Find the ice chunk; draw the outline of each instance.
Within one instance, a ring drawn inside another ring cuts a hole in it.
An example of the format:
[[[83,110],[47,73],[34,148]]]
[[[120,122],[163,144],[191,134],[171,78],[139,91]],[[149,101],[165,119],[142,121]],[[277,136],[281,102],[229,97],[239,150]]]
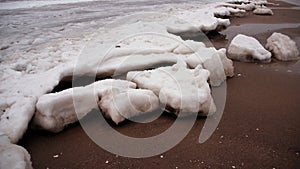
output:
[[[260,6],[256,7],[256,8],[253,12],[254,14],[259,15],[274,15],[273,11],[271,9],[264,6]]]
[[[189,40],[185,41],[178,46],[173,50],[173,53],[178,54],[192,54],[196,52],[201,49],[206,48],[204,43],[200,42],[197,42],[192,40]]]
[[[215,15],[214,11],[218,12],[218,11],[214,6],[211,10],[200,8],[186,10],[175,13],[173,15],[177,17],[181,20],[185,22],[185,24],[178,24],[178,20],[176,24],[172,25],[168,25],[167,28],[168,32],[173,33],[178,33],[195,32],[199,32],[204,31],[202,32],[207,32],[215,30],[216,31],[220,31],[229,26],[231,24],[230,23],[229,19],[224,19],[215,17]]]
[[[286,35],[285,35],[281,33],[276,33],[276,32],[272,34],[267,40],[266,48],[271,52],[272,52],[273,56],[279,60],[286,61],[295,60],[299,59],[299,50],[298,50],[295,42]]]
[[[37,110],[33,119],[33,127],[53,132],[58,132],[62,130],[67,125],[73,123],[82,118],[93,109],[98,107],[98,103],[102,94],[106,91],[112,89],[120,89],[135,88],[136,84],[126,81],[109,79],[96,82],[90,85],[83,87],[78,87],[65,90],[61,92],[48,94],[44,95],[40,97],[36,105]]]
[[[9,138],[8,137],[8,136],[3,133],[0,133],[0,160],[1,158],[0,167],[2,169],[32,169],[31,162],[31,158],[28,152],[22,147],[11,143]]]
[[[264,48],[259,42],[259,41],[252,37],[246,36],[247,35],[238,34],[231,42],[228,48],[228,56],[229,58],[241,61],[250,61],[257,60],[266,62],[270,62],[271,60],[271,53]]]
[[[5,112],[1,115],[0,132],[4,132],[10,138],[11,142],[16,143],[23,135],[26,131],[28,126],[28,124],[34,114],[36,99],[35,97],[26,97],[22,96],[24,97],[19,97],[18,99],[14,98],[8,98],[1,100],[2,104],[0,107],[2,107],[3,108]]]
[[[108,90],[102,94],[101,101],[99,102],[99,106],[103,112],[106,117],[111,119],[117,124],[125,120],[125,119],[129,119],[132,117],[139,116],[139,115],[151,112],[155,110],[159,107],[159,100],[157,96],[151,91],[150,90],[138,89],[120,89],[114,88],[110,90]]]
[[[142,71],[132,71],[127,74],[127,80],[137,83],[138,87],[140,88],[152,90],[158,96],[161,103],[166,105],[171,108],[177,110],[183,114],[181,115],[186,115],[192,113],[197,113],[201,112],[203,115],[207,115],[211,112],[215,112],[216,108],[212,97],[210,91],[209,85],[207,82],[209,75],[209,71],[205,70],[200,67],[193,69],[187,69],[185,62],[179,61],[178,63],[172,66],[167,67],[163,67],[152,70]],[[178,112],[176,111],[173,113],[178,114]]]
[[[233,62],[229,59],[227,58],[226,54],[226,50],[225,48],[218,50],[214,48],[210,47],[209,48],[205,47],[205,45],[198,42],[197,44],[198,44],[197,48],[195,47],[195,43],[194,43],[193,47],[196,52],[190,55],[185,58],[185,61],[190,68],[195,68],[200,65],[204,68],[210,71],[210,75],[209,80],[210,84],[214,86],[219,86],[225,79],[226,81],[226,76],[232,77],[234,75],[234,71]],[[189,46],[187,43],[186,45],[180,46],[176,49],[175,50],[181,49],[181,51]]]
[[[237,9],[236,8],[241,10],[250,11],[254,9],[255,9],[255,3],[253,2],[240,2],[240,4],[234,4],[234,1],[233,4],[227,3],[226,3],[222,6],[227,7],[233,8]]]
[[[231,77],[235,76],[234,75],[234,68],[232,60],[228,59],[226,55],[226,49],[224,48],[222,48],[218,50],[218,54],[219,54],[218,56],[220,57],[224,71],[226,76]]]

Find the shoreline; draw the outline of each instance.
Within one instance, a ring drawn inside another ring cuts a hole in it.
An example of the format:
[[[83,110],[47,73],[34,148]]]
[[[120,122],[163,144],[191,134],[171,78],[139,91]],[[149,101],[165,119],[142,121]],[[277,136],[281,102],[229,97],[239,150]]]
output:
[[[227,101],[223,117],[218,128],[209,140],[203,144],[198,143],[199,134],[206,120],[199,118],[187,137],[178,145],[169,151],[163,154],[163,159],[159,156],[143,159],[132,159],[116,156],[107,152],[99,147],[88,138],[77,122],[59,134],[51,134],[29,130],[19,144],[25,147],[31,155],[34,168],[94,168],[98,167],[105,168],[151,168],[155,167],[170,168],[182,168],[186,167],[195,168],[241,168],[300,168],[299,160],[300,144],[300,114],[296,112],[300,107],[297,103],[299,99],[300,71],[299,61],[279,63],[273,60],[271,64],[234,62],[235,73],[242,76],[227,79]],[[264,16],[250,15],[240,18],[231,18],[231,26],[221,33],[230,34],[234,26],[252,23],[278,24],[284,21],[288,23],[300,23],[299,18],[292,12],[288,12],[286,17],[281,14],[290,10],[282,9],[274,9],[275,16]],[[145,137],[163,131],[173,123],[174,119],[168,115],[164,115],[157,120],[149,124],[137,124],[126,122],[126,125],[114,126],[120,132],[131,136],[139,133],[139,136]],[[299,27],[275,30],[282,32],[294,38],[300,38]],[[252,35],[264,45],[266,39],[273,32],[269,31]],[[233,38],[229,37],[226,41],[212,41],[215,46],[222,46]],[[281,2],[282,7],[292,7],[293,5]],[[90,123],[97,123],[92,119]],[[52,157],[59,154],[59,158]],[[291,72],[287,71],[294,67]],[[300,10],[295,10],[299,14]],[[298,49],[300,44],[297,42]],[[255,29],[255,25],[251,28]]]

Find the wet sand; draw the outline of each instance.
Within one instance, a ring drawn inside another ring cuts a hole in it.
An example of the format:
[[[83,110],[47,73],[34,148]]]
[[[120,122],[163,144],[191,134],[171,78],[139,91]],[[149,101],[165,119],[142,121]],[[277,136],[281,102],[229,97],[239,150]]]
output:
[[[78,123],[74,124],[59,134],[51,134],[29,130],[20,144],[28,150],[32,157],[33,167],[38,169],[43,168],[57,169],[62,168],[172,168],[255,168],[300,168],[300,106],[299,102],[300,98],[300,62],[279,62],[274,60],[269,64],[234,62],[236,76],[227,80],[227,98],[224,113],[217,129],[209,140],[202,144],[198,143],[199,134],[205,122],[205,118],[198,118],[193,128],[182,142],[169,151],[163,154],[163,158],[159,156],[141,159],[135,159],[120,157],[110,153],[99,147],[88,137]],[[224,35],[214,38],[218,40],[211,39],[217,48],[227,45],[237,31],[247,34],[244,29],[235,26],[253,23],[275,24],[290,23],[300,23],[300,10],[280,9],[274,9],[275,16],[259,16],[250,14],[243,18],[231,18],[232,26],[225,31],[220,33]],[[162,132],[172,125],[176,117],[164,114],[157,120],[148,124],[138,124],[127,121],[119,126],[112,126],[118,131],[129,136],[142,137],[149,137]],[[279,29],[275,31],[287,34],[297,41],[300,37],[300,27]],[[274,30],[257,30],[257,34],[251,34],[264,44],[266,39]],[[88,117],[84,118],[92,125],[98,122]],[[281,7],[292,7],[292,5],[281,3]],[[105,136],[105,131],[99,131],[101,135]],[[254,24],[251,29],[259,29]],[[60,155],[55,159],[53,155]]]

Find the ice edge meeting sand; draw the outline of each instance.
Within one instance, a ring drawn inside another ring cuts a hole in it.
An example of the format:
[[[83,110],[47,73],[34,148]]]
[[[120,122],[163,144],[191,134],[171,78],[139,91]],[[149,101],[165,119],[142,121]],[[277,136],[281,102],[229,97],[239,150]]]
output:
[[[52,82],[45,81],[43,82],[45,86],[49,86],[46,89],[44,88],[39,91],[35,91],[37,94],[33,97],[30,97],[30,96],[36,88],[34,87],[32,87],[32,90],[28,92],[29,97],[27,96],[24,98],[33,99],[33,104],[35,104],[36,101],[34,101],[35,98],[34,97],[38,97],[42,94],[46,93],[52,90],[52,88],[58,84],[59,80],[63,78],[64,76],[68,76],[72,68],[68,68],[66,72],[63,67],[62,70],[58,71],[53,71],[54,74],[59,72],[59,74],[62,74],[58,76],[56,75],[53,76]],[[17,69],[20,71],[19,69],[21,69],[21,71],[25,71],[23,70],[22,63],[21,66],[19,64],[19,68],[17,65],[16,68]],[[9,106],[13,105],[13,99],[10,101],[12,104],[3,104],[7,106],[8,107],[4,110],[6,111],[6,110]],[[46,75],[44,74],[39,75],[41,78]],[[52,75],[52,74],[51,70],[48,76],[47,74],[48,77]],[[18,78],[16,83],[20,84],[20,83],[19,79]],[[214,26],[210,28],[216,29],[218,27]],[[178,31],[181,31],[183,30],[186,31],[186,29],[182,29]],[[31,77],[32,79],[36,79],[36,77]],[[24,81],[27,81],[29,79],[24,79]],[[6,78],[8,78],[8,75],[6,75]],[[25,83],[21,83],[23,85],[26,83],[24,82]],[[30,84],[33,82],[31,81],[29,84]],[[18,97],[20,96],[16,96],[14,97]],[[32,105],[31,108],[29,109],[32,109]],[[228,26],[228,24],[225,25]],[[39,82],[40,81],[36,82],[39,83]],[[20,86],[21,88],[23,87],[21,86]],[[237,11],[240,12],[242,11]],[[193,29],[195,29],[194,27]],[[174,30],[173,28],[172,30]],[[175,32],[177,32],[176,30]],[[76,53],[75,51],[74,53]],[[93,69],[92,71],[94,71]],[[4,93],[3,91],[2,93]],[[13,106],[12,108],[14,108]],[[11,134],[13,134],[12,132]],[[17,137],[19,137],[18,135]],[[26,69],[25,70],[26,72]],[[25,94],[26,96],[26,93]],[[30,117],[29,118],[30,120]]]

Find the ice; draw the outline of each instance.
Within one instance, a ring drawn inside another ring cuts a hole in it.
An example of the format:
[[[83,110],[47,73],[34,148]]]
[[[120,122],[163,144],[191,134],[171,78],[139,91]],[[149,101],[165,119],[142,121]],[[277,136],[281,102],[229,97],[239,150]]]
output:
[[[92,84],[88,85],[84,87],[78,87],[69,89],[56,93],[52,93],[41,96],[38,101],[36,105],[36,112],[33,119],[33,127],[53,132],[58,132],[64,129],[65,126],[73,123],[84,117],[87,114],[93,109],[98,107],[97,103],[100,101],[100,97],[109,90],[123,90],[125,91],[129,88],[134,88],[137,86],[135,84],[127,81],[110,79],[106,80],[98,81]]]
[[[99,102],[99,106],[103,112],[106,117],[111,119],[117,124],[118,124],[126,119],[127,119],[151,112],[159,108],[159,102],[158,98],[153,92],[149,90],[137,89],[128,89],[114,88],[110,90],[108,90],[102,94],[101,101]]]
[[[297,48],[296,44],[291,38],[284,34],[275,32],[275,33],[272,34],[267,40],[266,48],[272,53],[275,58],[282,61],[286,61],[295,60],[299,59],[299,51]]]
[[[226,9],[230,14],[230,10],[232,12],[234,11],[227,8],[220,8],[221,13],[219,10],[216,6],[210,6],[205,9],[205,11],[202,7],[196,8],[198,7],[172,12],[171,14],[176,17],[183,21],[184,24],[178,24],[181,23],[177,21],[176,24],[172,25],[168,25],[167,28],[168,32],[176,34],[181,33],[192,33],[201,32],[220,31],[224,29],[230,25],[230,20],[228,19],[224,19],[215,17],[215,14],[222,14],[227,13],[223,10]]]
[[[167,67],[163,67],[152,70],[142,71],[132,71],[127,74],[127,80],[133,81],[137,84],[139,88],[152,90],[158,96],[161,103],[166,105],[178,111],[172,112],[178,115],[178,113],[183,113],[180,115],[187,115],[191,113],[202,113],[202,115],[207,115],[211,113],[215,112],[216,108],[212,97],[209,85],[207,82],[209,75],[209,71],[205,70],[200,67],[196,67],[195,69],[187,69],[184,61],[178,61],[178,63],[172,66]]]
[[[65,74],[70,71],[67,66],[63,68],[59,66],[54,69],[47,71],[43,73],[35,74],[26,74],[22,72],[15,71],[7,68],[6,73],[1,76],[2,83],[0,84],[1,90],[0,95],[2,99],[0,101],[0,107],[2,111],[1,116],[0,131],[6,133],[12,142],[15,143],[21,138],[26,131],[28,124],[32,117],[34,113],[35,109],[35,105],[37,101],[38,97],[44,94],[53,90],[54,86],[56,86],[64,75]]]
[[[248,11],[253,11],[251,10],[255,9],[255,1],[246,1],[244,2],[240,1],[239,3],[241,4],[233,4],[235,3],[231,4],[229,4],[227,3],[223,5],[226,7],[237,9]],[[239,1],[234,1],[237,2]]]
[[[86,75],[111,76],[128,72],[128,71],[148,68],[154,65],[164,63],[172,64],[176,63],[178,58],[184,58],[187,62],[189,66],[194,67],[204,63],[204,61],[213,56],[212,53],[218,53],[214,48],[206,48],[203,44],[189,41],[186,45],[191,46],[191,49],[182,49],[178,48],[184,41],[179,37],[168,33],[164,25],[151,22],[134,22],[133,24],[114,27],[99,31],[100,38],[95,37],[95,43],[83,51],[81,47],[89,37],[82,39],[84,41],[70,40],[48,46],[44,48],[40,47],[37,52],[30,57],[26,54],[6,62],[6,65],[0,69],[5,72],[1,78],[2,82],[0,86],[2,90],[0,96],[6,99],[1,100],[2,105],[6,105],[6,102],[10,102],[9,104],[12,109],[8,109],[1,106],[5,111],[1,117],[0,130],[5,132],[13,142],[16,142],[22,137],[33,114],[36,102],[39,97],[49,92],[65,77]],[[210,78],[213,85],[218,85],[223,82],[226,77],[224,75],[218,78],[216,84],[211,76]],[[119,37],[125,37],[136,32],[136,36],[119,41]],[[80,51],[84,52],[77,62],[77,66],[75,63]],[[222,65],[216,67],[220,73],[223,71]],[[198,56],[202,57],[199,62],[193,62],[188,60],[199,60]],[[155,31],[159,33],[153,34],[145,33],[146,32]],[[6,119],[7,116],[13,116],[9,119]],[[107,50],[113,46],[112,50]],[[103,53],[103,51],[108,51],[108,53]],[[212,77],[215,73],[211,72]],[[17,105],[25,105],[21,107]]]
[[[2,169],[32,169],[30,160],[31,158],[28,152],[22,147],[11,143],[10,140],[5,134],[1,133],[0,134],[0,160],[1,158],[0,167]]]
[[[259,15],[274,15],[273,11],[269,8],[268,8],[265,6],[257,6],[255,10],[253,12],[254,14]]]
[[[234,37],[230,44],[228,48],[228,56],[229,58],[241,61],[251,61],[256,60],[260,61],[269,62],[271,61],[271,53],[264,48],[259,42],[259,41],[252,37],[246,36],[247,35],[238,34],[238,35]]]
[[[195,73],[204,74],[201,80],[205,79],[205,85],[201,88],[200,101],[194,98],[197,103],[201,102],[200,108],[189,108],[185,99],[183,109],[196,111],[201,110],[208,114],[208,108],[213,102],[208,90],[207,75],[211,85],[218,86],[229,76],[233,75],[232,61],[226,58],[225,49],[219,50],[206,47],[203,43],[183,40],[172,33],[187,32],[206,32],[225,29],[230,23],[229,19],[218,18],[217,16],[226,16],[243,14],[246,10],[227,7],[222,3],[218,3],[205,5],[201,4],[193,4],[179,5],[173,10],[157,9],[159,14],[155,15],[150,14],[146,20],[132,16],[120,20],[117,25],[110,25],[106,27],[101,27],[112,17],[107,15],[102,15],[107,9],[99,12],[97,8],[90,9],[91,5],[80,8],[70,7],[70,11],[51,6],[44,6],[36,10],[28,9],[37,4],[29,4],[25,1],[14,7],[23,9],[9,10],[7,6],[1,6],[6,9],[0,11],[3,16],[0,28],[2,33],[0,45],[0,65],[0,81],[0,108],[1,112],[0,131],[6,134],[12,143],[17,143],[26,131],[29,123],[34,115],[33,123],[38,127],[55,132],[61,131],[67,125],[76,121],[81,118],[92,109],[98,106],[100,96],[95,96],[90,93],[91,87],[80,87],[57,93],[49,94],[60,81],[66,77],[89,75],[103,77],[121,74],[136,70],[150,68],[155,65],[164,64],[174,65],[178,60],[183,60],[192,70],[186,69]],[[143,99],[152,98],[148,100],[155,109],[155,96],[145,90],[129,89],[136,92],[127,92],[130,97]],[[81,97],[95,102],[87,102],[76,116],[72,102],[74,98],[81,102]],[[121,117],[135,115],[144,112],[144,107],[140,108],[140,102],[134,102],[137,111],[131,112]],[[123,11],[116,4],[111,11],[110,15],[123,15]],[[164,89],[162,93],[171,93],[169,89]],[[176,107],[176,100],[169,104]],[[121,93],[116,92],[116,96],[123,97]],[[101,14],[105,19],[97,20]],[[145,9],[145,7],[132,10],[135,11]],[[75,0],[72,2],[80,2],[86,0]],[[47,0],[39,5],[51,2]],[[78,95],[73,96],[74,89]],[[14,15],[22,10],[19,15]],[[102,89],[108,89],[105,85]],[[108,101],[111,95],[107,95]],[[102,28],[97,30],[98,25]]]
[[[226,53],[226,49],[224,48],[217,50],[215,48],[211,47],[206,47],[203,43],[199,42],[187,41],[186,42],[179,46],[173,51],[176,52],[188,53],[188,51],[192,49],[196,52],[189,55],[185,57],[185,61],[190,68],[195,68],[200,65],[204,68],[210,71],[210,74],[209,81],[212,86],[219,86],[225,79],[226,81],[226,76],[232,77],[234,75],[234,71],[233,62],[229,59],[227,58]]]
[[[210,77],[213,86],[218,86],[226,79],[226,75],[231,77],[233,73],[233,64],[224,64],[228,59],[223,58],[226,52],[222,54],[223,59],[219,56],[220,54],[214,47],[207,47],[201,42],[197,42],[189,40],[184,41],[179,37],[171,34],[166,31],[165,27],[160,24],[143,22],[138,22],[130,25],[110,29],[105,33],[110,37],[127,37],[128,31],[132,32],[136,32],[135,36],[124,39],[115,44],[112,43],[113,48],[107,52],[101,61],[101,65],[99,65],[99,55],[94,55],[101,52],[104,45],[96,45],[88,49],[87,52],[93,51],[92,54],[85,55],[76,67],[75,74],[93,74],[111,76],[125,73],[129,71],[150,68],[154,65],[166,63],[169,64],[173,64],[177,62],[178,58],[182,58],[187,63],[189,67],[194,68],[200,64],[203,65],[206,60],[213,59],[216,61],[211,64],[207,64],[207,68],[214,65],[215,69],[210,69],[210,71],[217,71],[224,74],[223,76],[216,77],[214,72],[211,72],[212,77]],[[154,30],[159,33],[154,34],[146,32],[152,30]],[[221,60],[225,62],[223,64],[227,66],[223,68]],[[226,69],[227,74],[225,75],[223,70]],[[109,44],[112,42],[106,42],[103,44]],[[144,34],[141,30],[146,31]]]
[[[1,3],[0,10],[17,9],[39,7],[49,5],[65,4],[70,3],[86,2],[91,1],[97,1],[95,0],[50,0],[47,1],[43,0],[34,1],[30,0],[32,1],[27,1],[9,2],[5,2]]]

